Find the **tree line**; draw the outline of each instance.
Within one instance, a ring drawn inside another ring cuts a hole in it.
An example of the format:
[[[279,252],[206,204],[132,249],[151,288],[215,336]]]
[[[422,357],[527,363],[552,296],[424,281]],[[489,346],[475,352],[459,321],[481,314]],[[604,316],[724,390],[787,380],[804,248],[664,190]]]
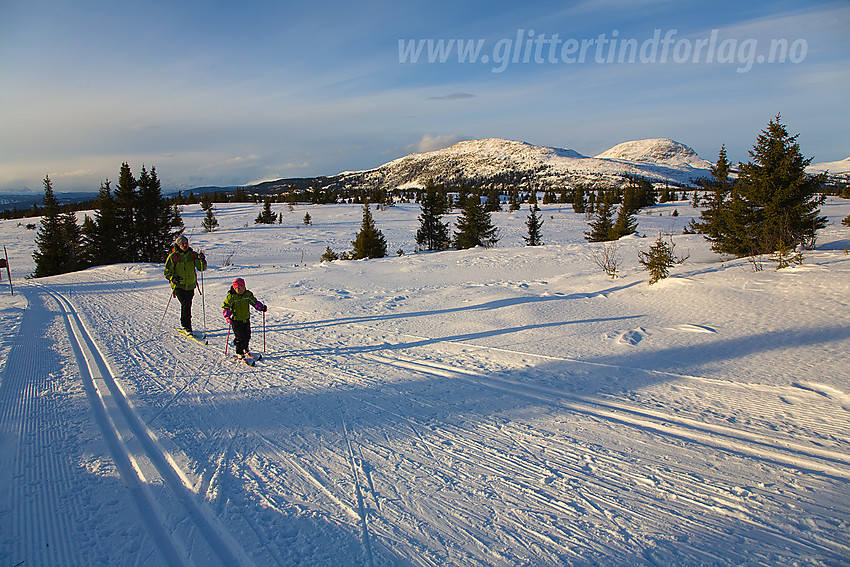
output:
[[[174,238],[182,230],[183,224],[176,204],[172,204],[162,196],[161,185],[154,166],[149,171],[143,166],[137,179],[125,161],[120,168],[117,184],[113,190],[108,179],[102,183],[96,199],[92,204],[95,210],[94,218],[86,216],[81,226],[73,209],[63,212],[55,196],[49,175],[44,178],[45,193],[42,202],[42,221],[36,238],[35,265],[34,277],[42,277],[79,270],[94,266],[130,262],[164,262]]]
[[[823,203],[826,175],[809,176],[804,170],[813,160],[804,158],[796,137],[790,135],[777,114],[757,138],[748,163],[739,164],[736,178],[723,146],[711,171],[713,179],[702,183],[701,189],[708,197],[698,221],[692,222],[687,231],[703,233],[714,251],[743,257],[776,252],[788,257],[797,248],[814,246],[817,231],[826,225],[826,218],[819,216],[819,206]],[[182,224],[177,206],[163,198],[155,167],[149,172],[143,167],[138,179],[134,178],[127,163],[123,163],[114,194],[107,179],[102,185],[94,205],[96,218],[86,218],[81,228],[72,212],[61,212],[46,176],[42,226],[37,237],[36,276],[50,275],[97,265],[124,262],[162,262]],[[479,190],[463,185],[455,189],[456,197],[432,179],[415,196],[422,207],[416,237],[417,248],[427,251],[495,246],[499,239],[498,230],[492,223],[491,213],[502,209],[501,192],[495,189]],[[656,190],[647,179],[629,178],[625,187],[589,191],[579,185],[556,199],[553,192],[543,202],[571,202],[578,214],[594,208],[596,215],[584,237],[591,242],[614,241],[637,230],[636,212],[659,202]],[[380,204],[391,204],[394,198],[388,192],[365,190],[350,193],[353,201],[364,202],[361,230],[352,244],[353,250],[341,256],[328,248],[322,260],[386,257],[386,241],[371,216],[370,197]],[[530,205],[525,241],[530,247],[543,244],[536,190],[530,192],[527,199]],[[274,223],[277,218],[271,211],[272,197],[267,197],[256,223]],[[212,196],[203,199],[207,215],[204,226],[210,232],[217,223],[212,213]],[[462,208],[453,233],[442,219],[454,206]],[[509,191],[509,209],[517,210],[522,199],[517,190]],[[662,202],[676,197],[667,187],[661,194]],[[244,189],[236,192],[235,199],[250,200]],[[312,187],[313,196],[329,197]],[[696,190],[694,201],[700,203]]]

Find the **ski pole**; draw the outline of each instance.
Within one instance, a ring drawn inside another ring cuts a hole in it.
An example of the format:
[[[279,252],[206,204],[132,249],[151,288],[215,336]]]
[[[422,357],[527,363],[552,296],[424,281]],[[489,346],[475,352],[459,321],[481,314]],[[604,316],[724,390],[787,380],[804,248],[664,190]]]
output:
[[[170,305],[171,300],[174,296],[174,295],[173,291],[172,294],[169,295],[169,299],[167,303],[166,307],[159,325],[159,328],[161,328]]]
[[[203,271],[201,273],[201,288],[200,288],[202,299],[203,326],[204,330],[204,336],[207,332],[206,325],[205,302],[204,284],[204,280]]]
[[[266,322],[265,311],[263,311],[263,354],[266,354]]]
[[[224,354],[226,358],[227,355],[228,348],[229,342],[229,337],[231,325],[229,323],[226,340]]]

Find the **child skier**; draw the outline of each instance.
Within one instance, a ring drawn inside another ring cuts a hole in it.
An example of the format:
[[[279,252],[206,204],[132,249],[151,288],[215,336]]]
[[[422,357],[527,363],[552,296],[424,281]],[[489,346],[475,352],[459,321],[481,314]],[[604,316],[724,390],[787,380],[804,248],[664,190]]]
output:
[[[245,282],[241,277],[234,280],[223,304],[223,316],[233,330],[234,336],[234,344],[237,356],[251,365],[262,356],[253,356],[248,349],[251,334],[250,325],[250,307],[252,306],[259,311],[266,312],[267,306],[258,301],[252,293],[246,289]]]

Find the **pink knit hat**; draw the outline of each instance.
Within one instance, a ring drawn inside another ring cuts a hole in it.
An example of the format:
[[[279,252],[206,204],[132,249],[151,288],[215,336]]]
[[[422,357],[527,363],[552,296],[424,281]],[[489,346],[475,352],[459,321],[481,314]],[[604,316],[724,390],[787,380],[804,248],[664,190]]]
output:
[[[232,283],[233,288],[241,287],[245,287],[245,283],[244,279],[240,278],[236,278]]]

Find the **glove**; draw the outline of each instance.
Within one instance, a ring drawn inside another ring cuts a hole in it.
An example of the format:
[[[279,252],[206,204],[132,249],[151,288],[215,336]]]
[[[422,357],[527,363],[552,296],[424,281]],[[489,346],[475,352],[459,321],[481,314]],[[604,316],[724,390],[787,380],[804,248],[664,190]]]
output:
[[[223,311],[223,316],[230,326],[232,326],[232,318],[231,320],[232,315],[232,311],[228,308],[224,308]]]
[[[201,261],[205,262],[205,255],[203,251],[202,251],[198,253],[198,257]]]
[[[170,280],[174,285],[178,285],[182,282],[182,278],[178,275],[173,275]]]
[[[259,302],[256,302],[254,306],[258,311],[265,312],[267,311],[267,306],[258,301]]]

